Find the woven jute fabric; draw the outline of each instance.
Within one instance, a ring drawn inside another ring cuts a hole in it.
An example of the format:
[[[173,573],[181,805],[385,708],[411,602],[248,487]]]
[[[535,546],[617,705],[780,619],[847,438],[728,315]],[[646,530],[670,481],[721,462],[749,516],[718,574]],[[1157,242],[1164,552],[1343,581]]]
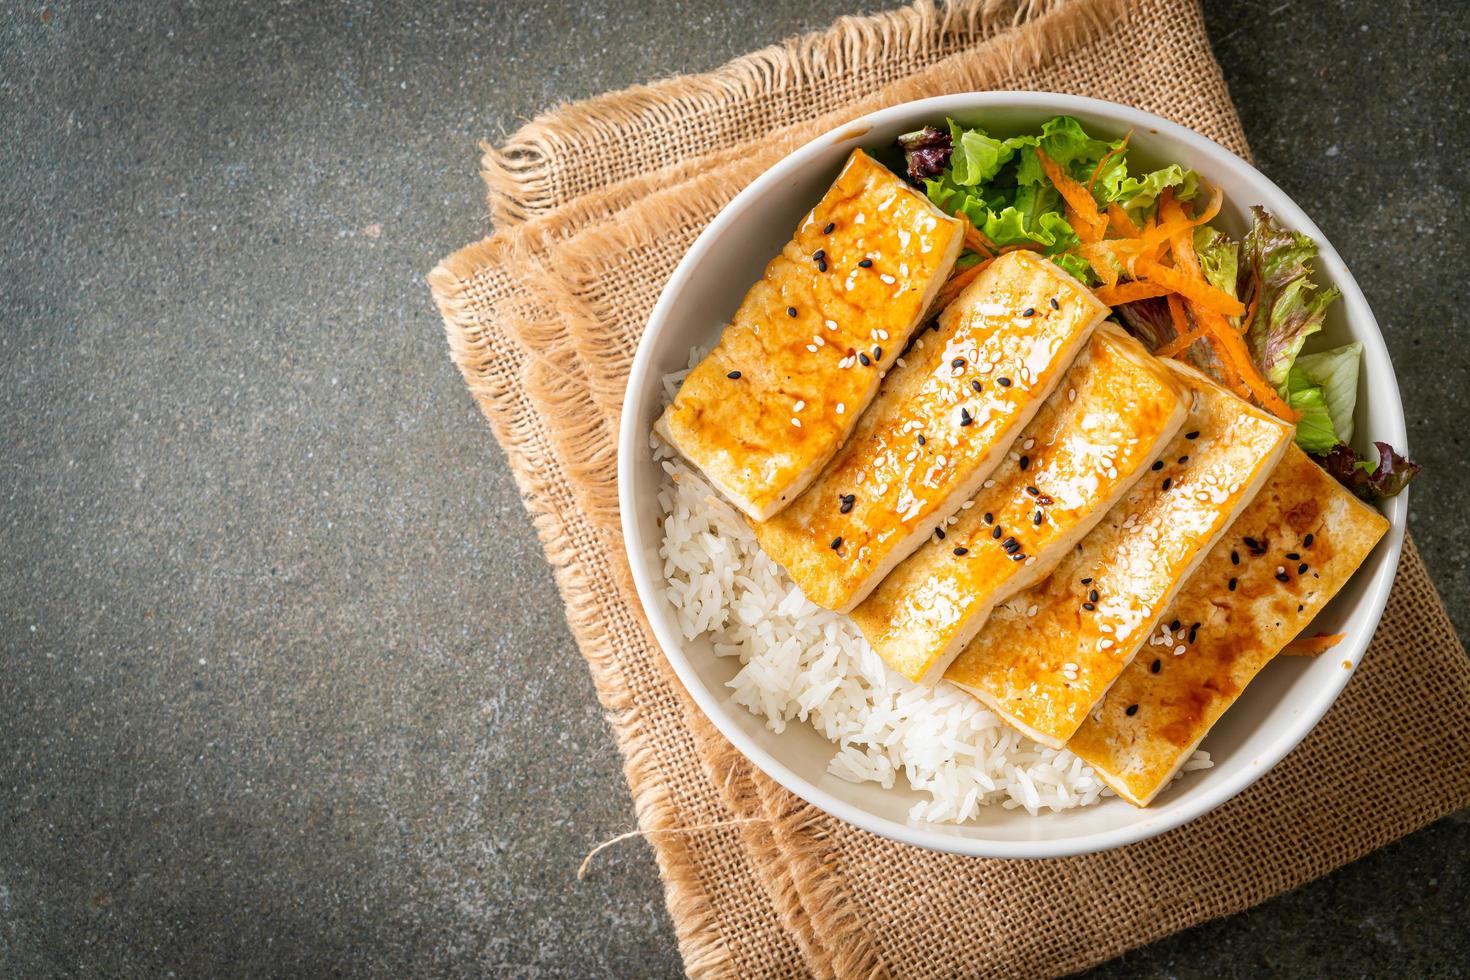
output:
[[[1061,860],[1004,862],[942,855],[880,840],[807,806],[757,771],[714,731],[674,678],[644,622],[623,554],[616,501],[615,434],[624,383],[638,337],[663,283],[696,235],[738,190],[799,143],[874,108],[932,95],[986,89],[1036,89],[1083,94],[1131,104],[1182,122],[1242,154],[1249,152],[1193,0],[1086,0],[1038,2],[966,0],[941,10],[926,2],[878,16],[840,20],[832,29],[758,52],[707,75],[672,79],[557,109],[529,124],[483,159],[496,234],[447,258],[430,276],[454,359],[505,451],[554,571],[571,626],[621,748],[640,826],[652,843],[687,970],[699,976],[1030,976],[1070,972],[1203,920],[1238,910],[1312,879],[1470,802],[1470,669],[1412,543],[1407,546],[1381,628],[1351,685],[1306,741],[1255,786],[1213,813],[1162,837],[1103,854]]]

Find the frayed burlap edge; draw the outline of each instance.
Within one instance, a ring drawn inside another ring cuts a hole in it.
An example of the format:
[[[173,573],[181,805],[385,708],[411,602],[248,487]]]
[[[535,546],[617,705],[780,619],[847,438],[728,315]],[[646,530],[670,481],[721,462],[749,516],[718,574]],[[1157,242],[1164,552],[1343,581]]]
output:
[[[482,175],[487,185],[490,214],[497,227],[505,227],[565,205],[568,200],[556,183],[553,163],[597,141],[629,141],[629,135],[739,106],[757,104],[776,92],[819,85],[833,76],[873,74],[896,53],[911,61],[934,59],[1031,22],[1066,5],[1067,0],[959,0],[938,9],[931,0],[919,0],[911,6],[868,16],[840,18],[832,27],[753,52],[709,73],[675,77],[561,106],[540,115],[513,133],[501,147],[483,143]],[[687,164],[678,163],[648,178],[633,178],[641,161],[629,161],[626,172],[612,172],[608,185],[631,179],[644,186],[660,186],[687,176]]]

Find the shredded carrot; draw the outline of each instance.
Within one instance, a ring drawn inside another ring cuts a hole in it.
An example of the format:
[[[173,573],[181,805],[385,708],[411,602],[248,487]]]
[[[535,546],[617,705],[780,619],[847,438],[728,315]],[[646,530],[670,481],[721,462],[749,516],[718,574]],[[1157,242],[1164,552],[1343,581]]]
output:
[[[1076,215],[1079,223],[1073,227],[1084,242],[1100,241],[1107,222],[1099,212],[1095,201],[1087,188],[1072,178],[1057,164],[1048,157],[1039,146],[1034,151],[1043,171]]]
[[[994,260],[986,259],[966,269],[955,274],[943,285],[936,298],[934,309],[942,309],[950,304],[959,294],[971,282]]]
[[[1331,648],[1345,638],[1345,634],[1319,634],[1314,636],[1297,638],[1279,652],[1283,655],[1306,656],[1315,656]]]
[[[1103,155],[1093,173],[1087,188],[1090,194],[1094,191],[1095,185],[1104,167],[1112,157],[1125,151],[1134,130],[1130,129],[1118,146],[1112,149]]]
[[[1159,198],[1159,215],[1171,224],[1187,222],[1179,227],[1170,237],[1170,247],[1176,267],[1196,278],[1204,279],[1193,245],[1193,230],[1194,224],[1174,196],[1171,189],[1166,189]]]
[[[1242,315],[1246,308],[1237,300],[1201,279],[1196,279],[1177,269],[1167,267],[1150,258],[1140,257],[1135,264],[1135,270],[1139,276],[1164,286],[1201,307],[1225,315]]]
[[[1183,337],[1189,334],[1191,330],[1182,302],[1177,294],[1171,293],[1167,296],[1167,306],[1176,337]]]
[[[1138,238],[1141,234],[1141,230],[1132,220],[1121,205],[1112,202],[1108,207],[1108,213],[1109,223],[1114,232],[1120,237],[1127,238]]]
[[[1177,336],[1154,351],[1155,355],[1161,357],[1176,357],[1192,346],[1194,342],[1208,337],[1207,331],[1200,327],[1196,327],[1183,334]]]
[[[1223,192],[1217,187],[1210,202],[1200,215],[1193,217],[1186,216],[1173,199],[1171,189],[1166,189],[1160,197],[1159,221],[1145,230],[1140,237],[1143,244],[1139,254],[1156,260],[1164,243],[1173,244],[1194,228],[1211,220],[1218,212],[1223,200]],[[1189,255],[1194,255],[1190,238]]]
[[[1158,284],[1141,281],[1130,281],[1096,290],[1095,294],[1100,301],[1112,307],[1135,301],[1166,295],[1170,292],[1167,288]]]
[[[966,218],[965,222],[964,243],[966,248],[987,258],[992,257],[995,253],[995,245]]]

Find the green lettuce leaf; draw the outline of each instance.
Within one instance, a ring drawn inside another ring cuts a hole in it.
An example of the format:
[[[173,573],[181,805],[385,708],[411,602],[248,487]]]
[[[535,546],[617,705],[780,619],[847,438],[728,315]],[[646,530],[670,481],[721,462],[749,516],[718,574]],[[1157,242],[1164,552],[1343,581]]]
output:
[[[1286,399],[1291,408],[1301,413],[1296,425],[1295,442],[1306,452],[1320,455],[1328,453],[1341,441],[1337,437],[1322,387],[1310,383],[1298,370],[1292,370],[1289,381],[1289,389]]]
[[[950,159],[951,175],[954,183],[961,186],[973,187],[994,179],[1004,165],[1013,158],[1017,149],[1032,139],[1026,137],[1004,140],[993,138],[980,129],[964,129],[950,119],[949,125],[953,149]]]
[[[1290,370],[1307,337],[1321,329],[1327,307],[1340,295],[1336,286],[1321,291],[1311,282],[1312,270],[1310,263],[1317,253],[1317,246],[1310,237],[1285,228],[1260,206],[1253,206],[1253,226],[1243,242],[1242,258],[1256,290],[1257,310],[1247,338],[1254,361],[1266,379],[1284,396]]]
[[[1089,182],[1102,157],[1119,145],[1121,141],[1110,142],[1091,138],[1074,117],[1058,116],[1045,123],[1039,137],[1020,137],[1034,147],[1039,145],[1045,154],[1071,177],[1084,183]],[[1020,154],[1016,175],[1017,184],[1051,186],[1035,154],[1029,152]],[[1099,195],[1104,188],[1115,185],[1126,176],[1125,154],[1117,154],[1099,176],[1094,193],[1104,202],[1112,198]]]
[[[1239,245],[1222,233],[1206,225],[1195,229],[1193,244],[1204,275],[1211,284],[1233,298],[1238,298],[1237,288],[1239,267]]]
[[[1178,200],[1191,200],[1198,194],[1198,175],[1193,171],[1184,169],[1177,165],[1170,165],[1137,178],[1125,176],[1117,185],[1112,196],[1106,200],[1119,203],[1138,222],[1155,204],[1159,195],[1167,188],[1175,188],[1174,195]]]
[[[1362,351],[1362,345],[1355,342],[1331,350],[1301,355],[1297,358],[1289,375],[1288,384],[1289,389],[1308,384],[1320,387],[1339,442],[1351,442],[1354,429],[1353,421]]]

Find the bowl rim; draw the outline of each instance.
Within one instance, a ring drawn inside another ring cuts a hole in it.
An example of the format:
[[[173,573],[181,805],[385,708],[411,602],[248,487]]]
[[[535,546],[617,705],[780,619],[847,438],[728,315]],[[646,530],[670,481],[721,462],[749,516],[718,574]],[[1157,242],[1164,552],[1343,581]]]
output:
[[[655,341],[688,277],[749,202],[775,188],[788,174],[837,144],[847,142],[902,117],[925,113],[934,118],[999,109],[1024,109],[1052,115],[1080,113],[1106,116],[1121,125],[1187,142],[1207,163],[1198,169],[1207,176],[1210,165],[1236,170],[1277,200],[1271,208],[1284,223],[1311,236],[1319,247],[1319,268],[1330,265],[1356,339],[1364,345],[1365,360],[1381,361],[1388,369],[1370,395],[1388,402],[1387,440],[1408,453],[1405,419],[1396,375],[1378,324],[1354,276],[1318,226],[1284,191],[1249,162],[1192,129],[1140,109],[1093,98],[1049,92],[1004,90],[950,94],[895,104],[840,124],[789,153],[739,192],[700,233],[668,279],[646,323],[631,366],[619,425],[617,474],[621,527],[625,550],[640,603],[664,655],[695,702],[726,739],[763,772],[809,804],[862,829],[901,843],[968,856],[1021,859],[1062,857],[1099,852],[1157,836],[1209,813],[1242,792],[1284,758],[1318,723],[1352,677],[1381,620],[1401,554],[1407,514],[1407,491],[1387,501],[1383,511],[1391,526],[1380,543],[1385,558],[1355,609],[1368,609],[1368,620],[1337,652],[1352,665],[1340,672],[1340,683],[1309,691],[1310,699],[1299,706],[1288,734],[1267,747],[1254,762],[1206,787],[1167,815],[1139,809],[1139,819],[1120,827],[1052,839],[1004,840],[961,836],[879,816],[835,796],[801,776],[753,740],[727,716],[725,708],[706,689],[684,649],[684,640],[656,603],[658,585],[637,554],[644,548],[632,486],[649,436],[636,408],[642,389],[660,380],[653,363]]]

